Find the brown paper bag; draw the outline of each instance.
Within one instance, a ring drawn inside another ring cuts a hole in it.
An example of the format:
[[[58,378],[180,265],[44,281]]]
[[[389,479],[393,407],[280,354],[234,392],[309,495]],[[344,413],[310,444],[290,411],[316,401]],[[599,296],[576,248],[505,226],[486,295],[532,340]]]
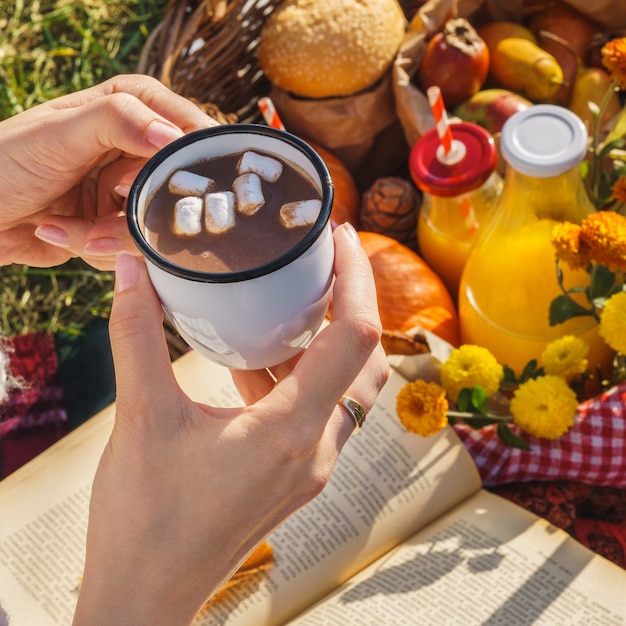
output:
[[[376,178],[389,175],[407,160],[408,154],[402,130],[398,123],[392,87],[392,74],[391,70],[372,88],[352,96],[322,99],[309,99],[296,97],[276,87],[272,88],[270,95],[286,129],[297,135],[315,142],[335,154],[348,167],[361,191]]]

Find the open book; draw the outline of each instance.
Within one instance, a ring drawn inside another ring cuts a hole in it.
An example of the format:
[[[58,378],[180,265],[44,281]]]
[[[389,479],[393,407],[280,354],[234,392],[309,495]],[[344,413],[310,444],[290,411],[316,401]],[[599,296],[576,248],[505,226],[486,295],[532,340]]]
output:
[[[373,625],[530,624],[626,625],[626,571],[588,550],[562,531],[516,505],[481,489],[480,479],[471,458],[451,428],[427,439],[405,431],[395,415],[395,398],[406,379],[394,371],[362,430],[351,437],[324,492],[290,518],[268,538],[276,560],[268,570],[256,573],[209,603],[197,617],[194,626]],[[113,423],[114,408],[109,407],[0,483],[0,626],[67,626],[71,622],[82,570],[90,484]],[[191,352],[174,363],[181,386],[196,400],[230,407],[241,402],[226,370]]]

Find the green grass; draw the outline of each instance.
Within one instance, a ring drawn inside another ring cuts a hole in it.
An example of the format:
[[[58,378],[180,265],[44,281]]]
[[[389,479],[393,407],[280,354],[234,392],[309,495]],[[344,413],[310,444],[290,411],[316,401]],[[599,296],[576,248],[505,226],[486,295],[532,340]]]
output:
[[[107,318],[110,312],[114,281],[113,272],[100,272],[88,266],[79,260],[73,260],[57,268],[32,268],[21,265],[8,266],[0,271],[0,283],[2,290],[0,313],[0,323],[5,335],[38,331],[63,332],[71,334],[79,334],[94,318]]]
[[[152,29],[161,21],[168,0],[87,0],[79,3],[72,0],[6,0],[0,3],[0,119],[5,119],[44,101],[91,86],[116,74],[134,72],[143,46]],[[12,335],[40,330],[78,332],[94,317],[107,317],[110,311],[113,275],[106,272],[97,272],[77,259],[57,268],[42,270],[19,265],[0,267],[0,334]]]
[[[15,0],[0,3],[0,117],[3,119],[54,97],[90,86],[118,73],[133,71],[146,38],[161,19],[167,0],[148,1],[144,0],[85,0],[79,3],[68,0]]]

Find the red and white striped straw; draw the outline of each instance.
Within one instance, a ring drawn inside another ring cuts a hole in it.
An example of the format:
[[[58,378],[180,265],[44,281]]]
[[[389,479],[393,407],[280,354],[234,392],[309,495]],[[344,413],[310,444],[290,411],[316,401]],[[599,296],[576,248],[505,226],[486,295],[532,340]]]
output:
[[[286,130],[278,114],[272,101],[269,97],[261,97],[258,101],[258,106],[262,113],[265,121],[269,126],[281,130]]]
[[[445,155],[449,154],[452,148],[453,139],[447,115],[440,88],[437,86],[432,86],[427,89],[427,94],[431,108],[435,121],[437,132]]]

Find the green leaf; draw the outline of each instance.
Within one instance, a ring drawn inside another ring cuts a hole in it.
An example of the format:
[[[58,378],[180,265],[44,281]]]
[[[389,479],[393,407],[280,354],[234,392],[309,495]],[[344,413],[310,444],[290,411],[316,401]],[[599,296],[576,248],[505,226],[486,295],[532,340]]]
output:
[[[626,134],[626,107],[623,107],[617,119],[605,141],[605,143],[611,143],[625,136]]]
[[[518,381],[517,377],[513,369],[509,365],[504,365],[503,370],[504,374],[503,383],[507,384],[516,384]]]
[[[564,295],[559,295],[551,301],[549,312],[549,322],[551,326],[563,323],[569,319],[575,317],[590,315],[592,315],[591,311],[583,307],[570,298]]]
[[[502,423],[500,419],[487,417],[477,416],[478,417],[466,418],[463,422],[473,429],[478,430],[486,426],[491,425],[495,423]]]
[[[499,422],[497,429],[497,434],[501,441],[507,445],[517,448],[526,450],[530,450],[530,445],[524,439],[513,433],[509,426],[506,422]]]
[[[581,162],[580,167],[580,172],[582,180],[584,180],[589,176],[590,166],[589,162],[585,160]]]
[[[537,369],[537,359],[533,359],[527,363],[522,372],[520,377],[522,381],[526,380],[533,377],[536,373]]]
[[[472,392],[469,388],[465,388],[460,391],[456,404],[459,411],[464,412],[469,412],[472,406]]]
[[[614,140],[604,143],[599,153],[601,157],[606,155],[613,150],[622,148],[624,144],[623,138],[619,138]]]
[[[474,408],[482,415],[486,415],[488,411],[489,401],[489,396],[483,388],[479,386],[474,386],[471,391],[471,402]]]
[[[593,279],[590,286],[590,300],[593,301],[597,298],[605,296],[610,293],[614,286],[616,277],[614,273],[604,266],[597,266],[593,274]]]

